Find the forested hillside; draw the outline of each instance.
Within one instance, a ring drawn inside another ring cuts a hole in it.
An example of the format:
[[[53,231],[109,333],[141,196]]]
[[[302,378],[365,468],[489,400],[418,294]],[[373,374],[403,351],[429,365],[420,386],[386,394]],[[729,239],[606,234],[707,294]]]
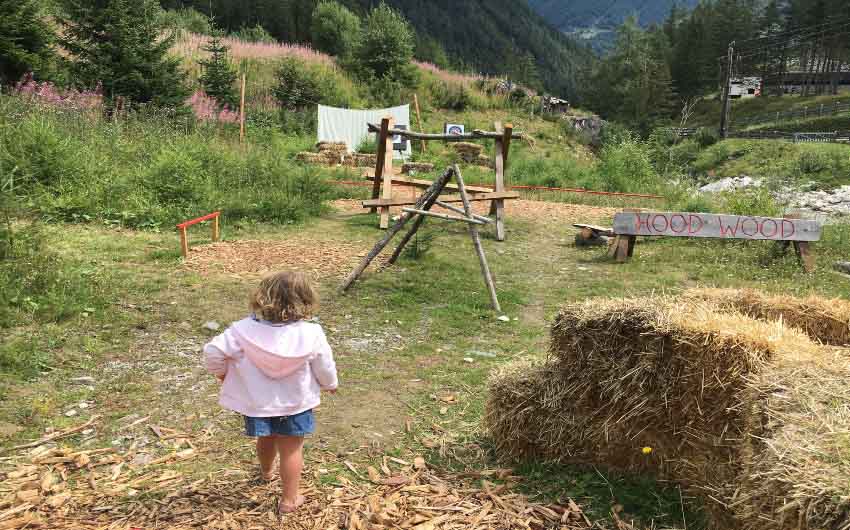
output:
[[[617,27],[627,18],[634,15],[640,25],[646,27],[654,23],[660,23],[668,16],[674,4],[683,9],[690,9],[697,5],[700,0],[606,0],[601,2],[596,0],[528,0],[531,7],[552,25],[563,32],[572,34],[577,38],[590,41],[594,44],[610,43]]]
[[[417,33],[417,57],[437,64],[448,61],[453,65],[486,74],[507,74],[523,83],[567,97],[574,97],[577,90],[579,72],[589,64],[591,54],[587,49],[552,28],[523,2],[508,0],[468,0],[463,2],[412,0],[387,0],[388,4],[400,10],[410,21]],[[212,15],[221,26],[229,30],[260,24],[276,38],[288,42],[310,42],[310,21],[317,0],[161,0],[165,8],[190,7]],[[343,3],[361,15],[378,4],[378,0],[344,0]]]

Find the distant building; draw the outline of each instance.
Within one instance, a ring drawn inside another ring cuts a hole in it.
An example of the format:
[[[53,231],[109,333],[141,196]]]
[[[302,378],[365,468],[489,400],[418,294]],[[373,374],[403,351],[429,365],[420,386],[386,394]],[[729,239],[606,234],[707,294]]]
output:
[[[732,78],[730,86],[730,98],[735,99],[756,97],[761,96],[762,88],[762,79],[759,77],[742,77],[738,78]]]
[[[810,93],[835,94],[842,92],[850,92],[850,72],[836,72],[818,73],[796,72],[789,72],[782,75],[781,80],[782,93],[787,94],[798,94],[804,91],[805,87],[810,87]]]
[[[546,112],[556,114],[564,114],[570,110],[570,105],[567,100],[551,96],[546,95],[542,97],[542,103],[543,111]]]

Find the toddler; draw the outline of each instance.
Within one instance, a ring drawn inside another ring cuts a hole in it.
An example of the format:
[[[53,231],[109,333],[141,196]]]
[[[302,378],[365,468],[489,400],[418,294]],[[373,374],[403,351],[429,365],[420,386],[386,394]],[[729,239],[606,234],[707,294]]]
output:
[[[304,436],[314,432],[313,409],[320,404],[320,390],[335,392],[338,382],[332,351],[320,325],[306,321],[317,310],[318,298],[307,276],[297,272],[282,272],[264,278],[251,298],[252,315],[233,324],[204,347],[207,370],[222,380],[219,405],[244,415],[246,436],[256,437],[257,454],[263,479],[273,481],[275,458],[280,456],[279,469],[282,488],[279,511],[284,514],[294,511],[306,501],[299,493],[300,478],[303,464],[302,451]]]

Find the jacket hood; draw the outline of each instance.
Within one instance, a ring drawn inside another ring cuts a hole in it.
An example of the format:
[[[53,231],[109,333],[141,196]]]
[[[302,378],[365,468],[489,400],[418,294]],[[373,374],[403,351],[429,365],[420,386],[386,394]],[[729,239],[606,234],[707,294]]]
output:
[[[300,369],[315,356],[314,345],[307,340],[309,335],[302,332],[304,324],[299,322],[281,325],[272,325],[257,321],[251,318],[247,318],[233,324],[232,328],[246,356],[267,376],[274,379],[279,379],[290,375]]]

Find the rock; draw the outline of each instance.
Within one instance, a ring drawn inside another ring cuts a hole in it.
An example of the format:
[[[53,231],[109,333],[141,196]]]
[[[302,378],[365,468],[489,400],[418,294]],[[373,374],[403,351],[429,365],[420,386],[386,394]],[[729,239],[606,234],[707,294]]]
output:
[[[73,417],[77,415],[78,415],[78,411],[74,409],[72,409],[67,411],[66,411],[64,415],[67,417]]]
[[[491,358],[496,358],[497,354],[494,352],[472,350],[467,352],[468,354],[480,357]]]
[[[207,330],[213,332],[218,331],[221,327],[221,326],[218,322],[214,321],[207,321],[202,327]]]
[[[475,362],[473,358],[469,357],[465,357],[464,359],[463,357],[463,361],[467,363],[471,364]]]
[[[699,191],[706,193],[714,193],[726,191],[733,191],[746,188],[757,187],[761,186],[762,180],[760,179],[754,179],[748,176],[742,176],[740,177],[728,177],[701,187]]]
[[[505,315],[502,315],[497,318],[499,321],[506,322],[510,322],[510,317],[509,317]]]
[[[82,377],[78,377],[70,379],[71,382],[83,385],[88,384],[92,384],[96,383],[96,379],[90,376],[80,376]]]
[[[835,271],[836,270],[845,274],[850,274],[850,262],[846,261],[839,261],[834,264]]]

